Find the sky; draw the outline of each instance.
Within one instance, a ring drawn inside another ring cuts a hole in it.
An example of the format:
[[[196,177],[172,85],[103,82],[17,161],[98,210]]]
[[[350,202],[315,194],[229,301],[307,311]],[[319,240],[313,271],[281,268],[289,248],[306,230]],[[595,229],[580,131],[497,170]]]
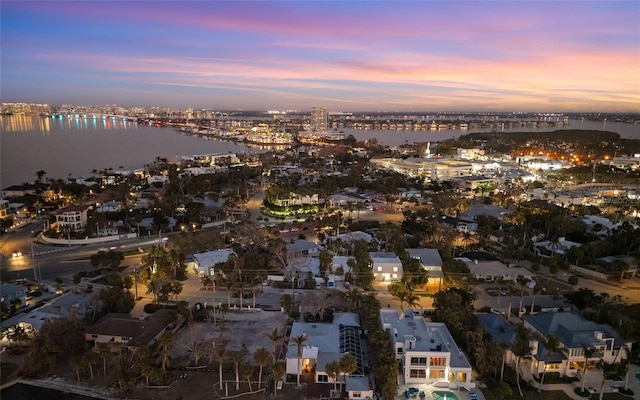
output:
[[[338,111],[469,111],[640,112],[640,1],[335,1],[57,1],[1,0],[0,5],[0,99],[4,102],[31,102],[52,104],[105,105],[233,110],[308,110],[315,105]]]

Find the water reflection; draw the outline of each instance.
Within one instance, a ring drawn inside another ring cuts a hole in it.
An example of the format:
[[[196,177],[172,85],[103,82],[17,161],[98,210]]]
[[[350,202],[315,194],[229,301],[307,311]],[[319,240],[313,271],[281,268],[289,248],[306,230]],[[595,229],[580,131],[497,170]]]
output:
[[[51,119],[34,116],[17,115],[9,116],[0,116],[0,130],[6,132],[24,132],[28,131],[31,132],[50,133],[51,129]]]
[[[77,115],[46,117],[21,115],[12,115],[10,116],[0,116],[0,129],[5,132],[11,133],[24,132],[37,132],[49,134],[53,131],[67,129],[80,130],[125,130],[137,127],[137,123],[120,118],[94,115]],[[101,123],[97,122],[101,119]]]

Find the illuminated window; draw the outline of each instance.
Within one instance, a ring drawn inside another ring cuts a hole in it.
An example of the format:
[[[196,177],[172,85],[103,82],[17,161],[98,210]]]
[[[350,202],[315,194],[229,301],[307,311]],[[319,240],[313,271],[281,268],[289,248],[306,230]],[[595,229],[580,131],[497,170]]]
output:
[[[382,272],[382,267],[379,266],[378,268],[378,272]]]
[[[398,267],[393,267],[393,272],[398,272]]]

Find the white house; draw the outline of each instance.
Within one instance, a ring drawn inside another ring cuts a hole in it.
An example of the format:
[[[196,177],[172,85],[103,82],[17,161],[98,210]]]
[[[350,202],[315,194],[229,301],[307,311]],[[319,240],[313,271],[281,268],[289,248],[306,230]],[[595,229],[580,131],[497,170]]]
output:
[[[372,270],[375,280],[380,281],[392,282],[401,280],[403,276],[403,267],[399,257],[392,252],[371,252],[370,255],[373,263]]]
[[[325,369],[328,362],[339,361],[346,353],[356,358],[356,370],[347,377],[347,386],[350,377],[364,377],[364,361],[361,340],[361,333],[358,313],[336,313],[332,323],[316,323],[294,322],[292,326],[288,342],[288,350],[286,356],[286,373],[298,375],[300,364],[302,375],[314,375],[315,383],[334,383],[333,379],[328,376]],[[298,360],[298,347],[293,339],[302,336],[306,338],[301,348],[302,358]],[[354,393],[359,392],[364,392],[363,400],[367,395],[363,385],[353,382],[351,387]],[[344,381],[343,374],[337,378],[338,383]]]
[[[381,313],[382,328],[390,333],[395,356],[401,365],[402,372],[405,384],[445,384],[451,388],[458,388],[463,387],[467,389],[475,388],[476,384],[472,379],[472,367],[467,357],[457,345],[453,339],[445,324],[441,323],[427,322],[421,317],[415,316],[412,310],[408,309],[403,313],[399,313],[395,310],[383,309]]]
[[[220,249],[202,253],[194,254],[193,257],[193,261],[187,264],[187,268],[192,268],[200,276],[207,276],[211,277],[214,276],[215,270],[215,265],[219,263],[223,263],[227,261],[231,255],[237,255],[232,249]]]
[[[87,208],[80,205],[69,205],[56,211],[56,225],[60,230],[69,229],[75,232],[81,231],[87,225]]]

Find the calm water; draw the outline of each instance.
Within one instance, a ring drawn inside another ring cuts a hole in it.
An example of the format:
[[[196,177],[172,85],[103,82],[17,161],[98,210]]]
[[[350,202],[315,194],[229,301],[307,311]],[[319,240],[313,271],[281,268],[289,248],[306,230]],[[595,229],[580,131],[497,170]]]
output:
[[[351,134],[359,141],[365,140],[373,137],[377,138],[378,142],[391,146],[397,146],[406,143],[417,143],[436,142],[442,140],[454,138],[473,132],[488,132],[492,130],[491,128],[476,128],[467,130],[453,129],[430,131],[376,130],[368,130],[340,129],[347,135]],[[640,139],[640,124],[635,125],[617,122],[607,122],[606,125],[602,122],[591,121],[571,120],[568,126],[557,127],[551,126],[542,128],[524,127],[513,128],[511,129],[505,128],[503,132],[537,132],[552,131],[560,129],[574,129],[597,130],[609,131],[618,133],[622,138],[635,139]]]
[[[0,396],[3,400],[44,400],[42,399],[51,400],[88,400],[93,398],[80,395],[42,388],[29,385],[19,384],[14,385],[1,391]]]
[[[47,178],[86,177],[91,176],[91,171],[109,168],[118,169],[122,167],[129,169],[140,168],[146,163],[151,163],[157,156],[173,160],[185,155],[232,152],[237,153],[263,151],[249,148],[243,144],[216,140],[207,140],[200,137],[181,134],[172,128],[160,128],[128,122],[119,119],[86,117],[57,119],[27,116],[0,116],[0,188],[35,180],[37,171],[44,170]],[[344,129],[345,134],[352,134],[359,140],[366,140],[374,137],[381,143],[391,146],[416,142],[434,142],[455,137],[472,132],[490,131],[485,129],[426,131],[394,131]],[[640,139],[640,126],[614,122],[572,121],[566,129],[608,130],[619,133],[621,137]],[[556,127],[541,128],[518,128],[504,131],[552,131]]]
[[[47,173],[44,178],[65,178],[70,175],[74,177],[91,176],[91,171],[109,168],[118,169],[122,167],[126,169],[140,168],[158,157],[173,159],[186,155],[234,152],[238,153],[258,151],[238,143],[204,139],[196,136],[183,135],[172,128],[161,128],[106,118],[72,118],[56,119],[18,115],[0,117],[0,155],[0,188],[22,183],[36,181],[36,171],[43,170]]]

